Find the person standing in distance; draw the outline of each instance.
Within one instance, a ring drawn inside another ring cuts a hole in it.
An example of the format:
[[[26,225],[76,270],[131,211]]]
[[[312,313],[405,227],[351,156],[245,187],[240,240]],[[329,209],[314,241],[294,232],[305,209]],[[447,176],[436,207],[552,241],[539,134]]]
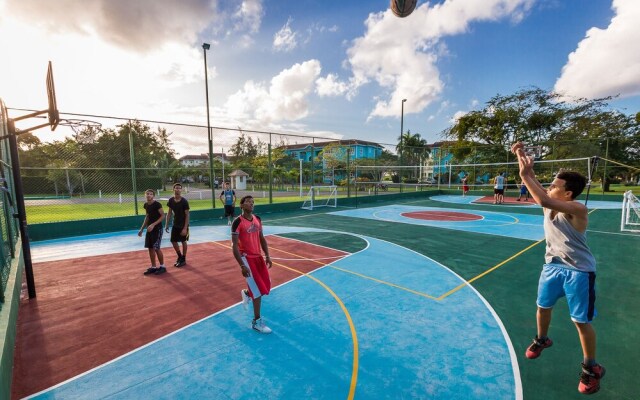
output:
[[[578,389],[580,393],[587,394],[596,393],[600,388],[600,380],[605,374],[605,368],[596,362],[596,334],[591,322],[596,313],[595,306],[595,294],[596,262],[586,242],[586,232],[588,224],[588,210],[585,205],[575,200],[582,192],[588,180],[578,172],[564,171],[557,174],[548,189],[544,188],[537,179],[533,170],[534,160],[524,153],[524,145],[519,142],[512,146],[512,151],[518,158],[520,175],[535,201],[543,208],[546,246],[545,263],[539,279],[537,301],[537,334],[525,352],[525,356],[530,359],[538,358],[543,350],[554,345],[548,334],[554,304],[562,297],[566,297],[571,318],[577,329],[583,353],[583,359]]]
[[[219,197],[222,202],[223,200],[225,213],[224,217],[227,217],[228,221],[228,225],[231,225],[233,218],[235,214],[235,208],[236,198],[235,191],[230,188],[229,182],[224,182],[224,188]]]
[[[181,196],[182,186],[180,183],[173,184],[174,196],[169,199],[167,205],[169,209],[166,218],[166,222],[165,226],[166,232],[169,232],[169,224],[173,214],[173,225],[171,231],[171,236],[170,240],[177,255],[177,259],[173,266],[178,267],[186,266],[186,259],[188,247],[187,243],[189,238],[189,220],[190,216],[189,212],[190,208],[187,199]],[[182,245],[182,253],[180,250],[179,241]]]
[[[270,293],[271,285],[269,270],[272,266],[267,243],[263,234],[261,218],[253,214],[254,201],[252,196],[243,196],[240,201],[241,215],[234,220],[231,229],[233,254],[240,267],[242,275],[246,280],[248,288],[241,291],[242,304],[244,308],[248,308],[249,299],[252,299],[253,305],[254,317],[251,324],[251,328],[261,333],[267,334],[272,332],[261,316],[261,297]],[[265,258],[261,255],[264,251]]]
[[[502,173],[499,173],[494,179],[494,204],[502,204],[504,200],[504,187],[506,179],[504,175],[506,174]]]
[[[463,198],[469,191],[468,179],[469,175],[467,173],[462,179],[461,181],[463,186],[462,185],[463,191]]]

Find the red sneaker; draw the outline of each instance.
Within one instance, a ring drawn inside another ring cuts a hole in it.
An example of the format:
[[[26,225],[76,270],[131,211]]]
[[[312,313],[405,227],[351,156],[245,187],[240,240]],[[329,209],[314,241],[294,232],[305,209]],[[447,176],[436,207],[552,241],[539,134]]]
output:
[[[543,349],[547,348],[552,346],[553,344],[552,340],[548,338],[543,342],[539,340],[537,334],[532,344],[528,347],[525,354],[528,359],[534,359],[539,357]]]
[[[591,367],[588,367],[582,364],[582,371],[580,376],[580,380],[578,388],[579,392],[585,394],[592,394],[598,392],[600,388],[600,379],[604,376],[606,371],[604,367],[599,364],[597,364]]]

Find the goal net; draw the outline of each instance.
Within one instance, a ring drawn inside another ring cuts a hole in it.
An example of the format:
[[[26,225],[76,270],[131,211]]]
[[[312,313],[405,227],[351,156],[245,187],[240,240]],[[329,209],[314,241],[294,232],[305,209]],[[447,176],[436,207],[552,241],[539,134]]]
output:
[[[640,201],[631,191],[627,191],[624,196],[623,202],[621,224],[621,231],[636,232],[640,232]]]
[[[331,207],[335,208],[337,205],[337,186],[312,186],[306,196],[304,200],[303,204],[301,208],[311,210],[318,207]]]

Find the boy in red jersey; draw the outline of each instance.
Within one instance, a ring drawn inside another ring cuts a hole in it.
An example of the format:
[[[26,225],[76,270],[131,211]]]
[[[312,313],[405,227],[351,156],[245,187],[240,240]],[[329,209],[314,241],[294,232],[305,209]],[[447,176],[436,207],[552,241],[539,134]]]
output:
[[[265,323],[260,313],[262,296],[270,294],[271,282],[268,269],[272,267],[272,262],[269,256],[268,246],[262,230],[261,220],[257,215],[253,215],[254,201],[252,196],[244,196],[240,201],[241,215],[233,221],[231,230],[234,256],[240,266],[242,274],[246,279],[249,288],[241,291],[242,302],[244,309],[248,308],[249,297],[253,300],[254,317],[251,328],[261,333],[267,334],[273,332]],[[265,258],[261,257],[264,250]]]

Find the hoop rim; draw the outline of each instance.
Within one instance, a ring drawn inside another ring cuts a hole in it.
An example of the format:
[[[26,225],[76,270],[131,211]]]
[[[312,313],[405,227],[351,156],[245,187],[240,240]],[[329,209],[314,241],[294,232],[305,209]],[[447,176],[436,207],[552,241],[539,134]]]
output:
[[[102,123],[95,121],[80,119],[60,119],[58,125],[67,126],[74,128],[75,127],[80,127],[80,126],[97,128],[102,127]]]

